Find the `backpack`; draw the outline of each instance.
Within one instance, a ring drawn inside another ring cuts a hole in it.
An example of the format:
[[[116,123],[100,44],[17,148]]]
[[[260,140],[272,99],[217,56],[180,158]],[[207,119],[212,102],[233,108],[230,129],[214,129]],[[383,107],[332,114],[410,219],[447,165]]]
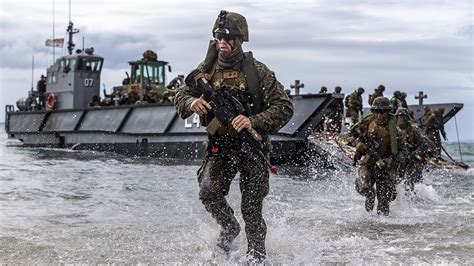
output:
[[[351,96],[352,95],[348,95],[345,99],[344,102],[345,107],[349,108],[349,99]]]

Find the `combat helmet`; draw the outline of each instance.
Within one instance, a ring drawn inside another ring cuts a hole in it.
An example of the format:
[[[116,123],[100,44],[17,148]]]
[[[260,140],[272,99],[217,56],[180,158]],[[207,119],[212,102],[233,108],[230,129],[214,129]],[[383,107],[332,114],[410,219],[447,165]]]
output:
[[[157,52],[155,52],[151,50],[146,50],[143,54],[143,56],[142,60],[149,61],[157,61],[158,57],[156,53]]]
[[[226,11],[222,9],[216,20],[213,28],[212,33],[214,38],[218,38],[220,34],[224,34],[232,36],[240,36],[244,42],[248,42],[249,40],[248,26],[245,17],[237,13]]]
[[[357,92],[360,94],[362,94],[366,91],[361,87],[360,86],[357,90]]]
[[[374,110],[387,110],[387,111],[391,110],[390,100],[388,98],[384,97],[378,97],[376,98],[375,98],[372,104],[371,109]]]
[[[410,114],[408,109],[407,108],[399,107],[396,112],[396,116],[403,116],[410,117]]]

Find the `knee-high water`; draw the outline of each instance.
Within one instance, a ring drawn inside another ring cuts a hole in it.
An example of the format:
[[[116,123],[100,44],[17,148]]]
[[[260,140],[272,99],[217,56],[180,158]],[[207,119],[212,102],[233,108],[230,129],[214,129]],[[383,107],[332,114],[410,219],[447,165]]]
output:
[[[218,226],[199,201],[196,174],[200,162],[169,161],[152,158],[129,158],[115,154],[21,147],[6,138],[3,132],[0,136],[0,262],[7,263],[193,263],[233,264],[245,262],[246,240],[243,230],[234,242],[228,256],[218,253],[215,247],[219,232]],[[424,182],[415,186],[415,194],[405,194],[403,187],[399,187],[398,199],[392,203],[390,217],[381,217],[365,211],[363,198],[354,190],[355,170],[327,170],[310,168],[299,171],[288,170],[278,176],[272,175],[270,179],[270,192],[264,202],[264,213],[268,229],[266,245],[268,262],[289,264],[338,262],[347,263],[468,263],[473,261],[474,235],[474,171],[432,170],[424,174]],[[229,200],[239,222],[243,224],[240,208],[240,195],[237,176],[232,185]],[[471,165],[474,161],[474,144],[464,144],[464,160]]]

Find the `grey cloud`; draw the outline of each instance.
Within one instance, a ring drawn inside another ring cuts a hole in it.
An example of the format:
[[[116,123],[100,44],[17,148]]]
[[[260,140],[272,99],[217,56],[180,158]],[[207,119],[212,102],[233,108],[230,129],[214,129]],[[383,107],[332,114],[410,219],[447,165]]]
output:
[[[239,12],[246,16],[250,27],[250,42],[244,45],[244,50],[252,50],[256,58],[268,65],[287,88],[296,79],[301,79],[306,85],[305,92],[316,92],[323,85],[333,88],[340,84],[347,93],[361,85],[370,90],[382,82],[389,90],[402,89],[413,95],[419,90],[430,91],[430,101],[460,99],[467,104],[474,104],[472,73],[472,38],[471,1],[368,1],[341,0],[337,1],[277,1],[272,3],[255,1],[197,2],[180,1],[140,2],[121,1],[110,3],[88,0],[78,5],[73,0],[73,20],[82,33],[76,36],[76,47],[81,48],[81,36],[86,36],[86,46],[93,46],[98,54],[105,58],[104,70],[111,80],[121,76],[122,71],[128,69],[128,61],[139,59],[145,49],[154,49],[161,59],[171,62],[174,71],[171,75],[186,74],[200,62],[205,54],[208,41],[211,37],[211,27],[220,9]],[[51,36],[50,2],[30,3],[28,10],[13,1],[6,3],[2,1],[0,5],[11,13],[0,17],[0,76],[5,73],[4,68],[18,68],[29,74],[32,53],[38,60],[37,66],[51,64],[51,50],[44,47],[44,41]],[[67,5],[57,1],[57,36],[64,36]],[[9,83],[11,79],[4,79],[1,88],[17,86]],[[443,14],[438,17],[430,17],[438,10]],[[405,11],[415,16],[403,17]],[[19,14],[23,15],[23,19],[13,20]],[[118,79],[108,86],[121,83]]]

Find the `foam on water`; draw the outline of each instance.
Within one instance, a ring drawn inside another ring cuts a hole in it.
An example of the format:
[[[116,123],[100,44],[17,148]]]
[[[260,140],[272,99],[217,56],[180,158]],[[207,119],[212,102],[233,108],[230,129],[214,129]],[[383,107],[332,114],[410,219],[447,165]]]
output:
[[[23,148],[7,145],[3,134],[0,138],[0,262],[13,263],[179,263],[240,264],[246,261],[246,239],[240,205],[238,177],[232,184],[228,199],[242,227],[241,233],[234,242],[229,255],[219,253],[215,248],[219,229],[198,199],[198,187],[195,174],[199,163],[190,165],[150,158],[130,158],[105,153],[51,149]],[[473,171],[464,172],[432,170],[424,174],[424,182],[415,186],[415,194],[406,194],[403,186],[398,186],[398,197],[391,205],[391,213],[389,217],[379,216],[374,212],[367,213],[364,208],[364,199],[354,190],[354,180],[357,170],[344,168],[332,171],[317,169],[286,173],[271,177],[271,190],[264,203],[264,214],[268,227],[267,242],[268,262],[274,264],[308,264],[331,263],[374,264],[400,263],[415,264],[471,263],[474,259],[472,253],[474,245],[474,188]]]

